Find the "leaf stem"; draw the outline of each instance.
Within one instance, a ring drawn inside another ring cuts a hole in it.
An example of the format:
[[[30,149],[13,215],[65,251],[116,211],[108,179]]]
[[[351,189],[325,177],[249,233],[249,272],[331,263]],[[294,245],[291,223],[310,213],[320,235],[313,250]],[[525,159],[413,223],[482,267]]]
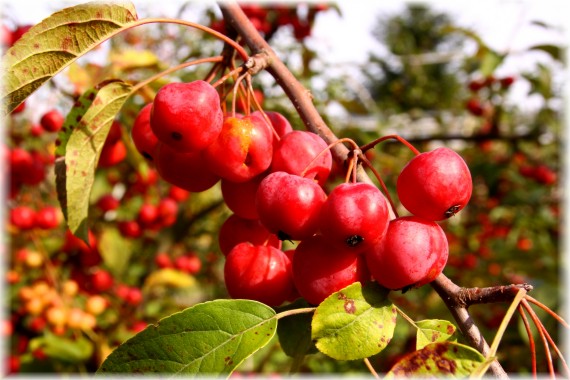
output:
[[[373,367],[368,358],[365,358],[363,359],[365,364],[371,373],[374,377],[374,378],[379,380],[380,378],[380,377]]]
[[[306,307],[308,308],[303,308],[288,310],[279,313],[274,316],[274,318],[279,319],[289,316],[298,314],[309,313],[316,311],[316,307]]]
[[[414,328],[419,329],[419,328],[416,323],[399,308],[400,307],[395,306],[397,311],[407,322],[411,324]]]

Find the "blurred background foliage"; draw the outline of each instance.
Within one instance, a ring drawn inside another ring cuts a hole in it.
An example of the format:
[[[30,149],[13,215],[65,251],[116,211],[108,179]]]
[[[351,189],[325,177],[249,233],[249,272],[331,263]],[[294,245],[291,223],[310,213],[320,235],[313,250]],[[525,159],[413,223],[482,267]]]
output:
[[[473,31],[454,24],[450,16],[430,9],[428,5],[409,4],[402,13],[380,18],[372,34],[386,49],[386,53],[370,52],[368,63],[350,69],[364,72],[366,83],[355,83],[349,72],[322,60],[306,41],[311,38],[311,27],[320,12],[340,12],[335,6],[321,4],[278,6],[249,4],[244,10],[294,74],[312,91],[317,108],[337,136],[350,137],[362,144],[384,135],[400,134],[423,152],[445,144],[459,152],[471,168],[475,189],[468,208],[442,224],[450,244],[450,258],[444,273],[462,287],[480,287],[513,283],[531,283],[535,288],[531,294],[555,310],[560,308],[561,285],[560,234],[560,141],[562,132],[561,85],[553,79],[556,71],[566,68],[561,59],[563,46],[528,47],[548,54],[551,64],[538,63],[534,69],[505,76],[496,74],[508,54],[494,51]],[[155,81],[142,96],[131,97],[116,120],[125,151],[106,164],[100,162],[92,195],[90,224],[94,245],[90,248],[66,235],[64,223],[52,230],[20,230],[7,223],[10,244],[7,277],[9,369],[14,372],[72,373],[94,371],[110,350],[151,322],[201,301],[228,296],[223,283],[223,259],[216,240],[220,226],[231,213],[223,203],[219,185],[201,194],[188,194],[163,182],[134,149],[128,133],[138,112],[162,85],[173,80],[190,81],[205,78],[210,67],[203,65]],[[31,186],[12,179],[7,202],[9,211],[24,204],[36,209],[57,204],[53,172],[54,134],[35,132],[38,123],[28,111],[35,102],[46,102],[65,113],[79,94],[110,77],[136,82],[186,60],[221,54],[222,44],[201,32],[170,25],[140,27],[123,33],[51,81],[41,97],[30,100],[27,108],[7,119],[6,147],[19,147],[45,158],[41,180]],[[316,353],[308,355],[301,363],[285,356],[277,339],[241,366],[239,372],[282,373],[292,368],[305,373],[366,374],[363,362],[338,362]],[[445,306],[429,286],[405,293],[393,292],[392,299],[415,320],[434,318],[453,320]],[[518,317],[514,319],[502,342],[498,356],[507,371],[523,375],[530,372],[530,351]],[[386,184],[394,200],[397,174],[413,154],[403,145],[387,141],[367,153]],[[253,81],[264,108],[285,114],[296,130],[304,128],[290,101],[267,73],[261,73]],[[401,321],[388,348],[370,361],[378,371],[387,371],[397,359],[414,348],[414,331]],[[176,201],[175,222],[158,228],[135,226],[145,205],[158,205],[165,197]],[[489,342],[509,305],[493,304],[472,307],[471,312]],[[187,3],[180,7],[177,17],[200,14],[201,23],[223,29],[219,10]],[[525,80],[530,89],[527,95],[542,98],[541,107],[532,109],[506,101],[513,84]],[[55,304],[79,310],[76,322],[53,322],[46,314]],[[94,295],[104,297],[105,310],[90,313],[87,304]],[[549,316],[539,314],[553,337],[557,337],[557,325]],[[477,45],[474,55],[466,55],[462,48],[467,41]],[[537,344],[540,371],[547,369],[541,346]],[[108,272],[107,285],[94,281],[100,271]],[[117,202],[112,208],[103,207],[101,199],[112,197]],[[65,283],[75,282],[79,289],[67,295]],[[16,30],[17,20],[3,19],[4,26]],[[344,176],[337,167],[337,182]]]

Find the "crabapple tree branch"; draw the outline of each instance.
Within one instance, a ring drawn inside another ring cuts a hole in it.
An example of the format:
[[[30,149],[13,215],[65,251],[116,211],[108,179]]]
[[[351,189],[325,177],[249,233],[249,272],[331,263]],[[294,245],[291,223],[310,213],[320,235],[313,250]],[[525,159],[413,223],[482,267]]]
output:
[[[314,106],[310,92],[297,80],[251,23],[236,2],[225,2],[220,5],[226,24],[240,35],[252,52],[250,60],[244,65],[252,74],[264,69],[268,71],[285,92],[303,121],[308,130],[319,135],[329,144],[339,139],[328,127]],[[462,332],[466,337],[471,345],[485,355],[489,350],[489,346],[471,317],[468,311],[469,306],[476,303],[507,302],[512,301],[520,288],[531,290],[532,286],[526,284],[501,286],[485,288],[464,288],[457,285],[441,273],[431,285],[443,300],[453,316]],[[334,158],[339,164],[344,165],[350,154],[350,150],[342,144],[336,144],[331,150]],[[496,359],[490,366],[490,370],[496,377],[503,378],[509,377]],[[372,182],[364,170],[360,167],[357,176],[358,180],[364,182]]]

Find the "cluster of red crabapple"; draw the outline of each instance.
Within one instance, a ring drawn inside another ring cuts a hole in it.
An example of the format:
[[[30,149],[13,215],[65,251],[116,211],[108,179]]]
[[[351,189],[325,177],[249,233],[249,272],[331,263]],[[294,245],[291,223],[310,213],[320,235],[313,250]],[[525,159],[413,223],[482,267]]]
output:
[[[420,154],[411,145],[416,155],[403,169],[397,181],[397,193],[401,202],[413,215],[391,219],[389,202],[373,184],[346,180],[327,194],[323,187],[331,171],[332,157],[328,146],[322,138],[312,132],[293,130],[287,120],[279,113],[257,111],[247,114],[224,114],[217,90],[207,82],[199,80],[190,83],[171,83],[161,87],[153,101],[142,108],[133,125],[131,135],[137,150],[156,166],[158,174],[168,182],[192,192],[204,191],[220,181],[224,200],[233,213],[222,226],[219,233],[220,249],[226,257],[224,272],[226,287],[231,297],[253,299],[275,307],[300,296],[312,304],[318,304],[331,294],[357,281],[368,282],[372,278],[386,288],[397,290],[424,285],[434,280],[442,271],[447,261],[448,246],[445,234],[436,222],[450,217],[462,209],[471,197],[472,183],[469,169],[461,157],[447,147]],[[299,242],[296,248],[285,252],[281,250],[283,240]]]

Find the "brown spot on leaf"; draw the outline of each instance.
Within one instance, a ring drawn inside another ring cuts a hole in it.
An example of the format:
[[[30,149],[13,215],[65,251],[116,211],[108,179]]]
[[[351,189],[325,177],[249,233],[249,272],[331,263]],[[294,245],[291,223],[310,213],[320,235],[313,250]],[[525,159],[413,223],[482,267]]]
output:
[[[447,328],[447,332],[450,336],[451,335],[455,332],[455,328],[451,325],[448,325]]]
[[[445,358],[441,358],[438,360],[436,360],[436,364],[439,370],[440,371],[446,373],[451,373],[452,374],[456,372],[456,363],[452,360],[450,360]]]
[[[229,366],[233,365],[233,361],[230,356],[228,356],[224,358],[224,360],[225,364]]]
[[[73,44],[72,37],[69,35],[68,35],[64,37],[61,43],[61,50],[65,51],[69,51]]]
[[[436,342],[439,337],[440,337],[440,333],[438,332],[434,332],[432,335],[431,340],[432,342]]]
[[[34,43],[33,46],[34,49],[39,49],[40,47],[39,43]]]
[[[347,298],[348,297],[344,294],[345,293],[339,292],[337,296],[338,299],[341,300],[346,300]]]
[[[443,357],[449,347],[445,344],[437,344],[433,346],[428,346],[420,350],[414,352],[408,355],[403,359],[392,369],[395,376],[400,377],[408,376],[418,374],[422,369],[431,370],[431,368],[427,363],[435,363],[439,371],[438,375],[455,374],[457,370],[457,365],[454,360]]]
[[[344,304],[344,308],[347,313],[350,314],[354,314],[356,310],[355,303],[354,305],[354,300],[345,300]]]

